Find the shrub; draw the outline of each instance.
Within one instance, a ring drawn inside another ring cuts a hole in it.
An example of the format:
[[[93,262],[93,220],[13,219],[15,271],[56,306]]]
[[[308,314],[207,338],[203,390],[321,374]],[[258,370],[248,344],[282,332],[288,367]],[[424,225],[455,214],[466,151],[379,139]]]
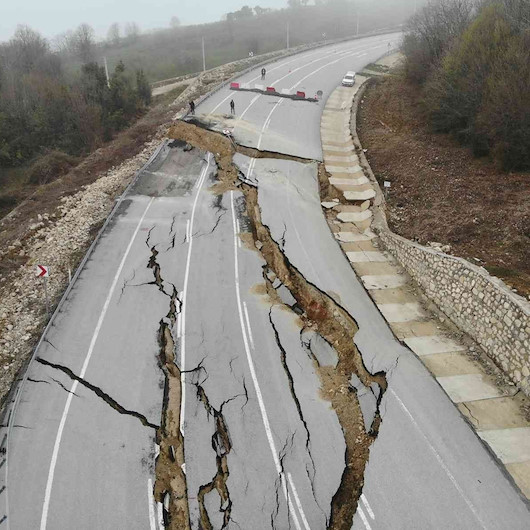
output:
[[[455,42],[443,59],[441,65],[430,77],[426,84],[424,99],[429,118],[435,130],[443,132],[453,131],[464,141],[473,145],[480,151],[481,139],[476,137],[475,119],[481,106],[487,81],[494,64],[501,58],[512,35],[512,31],[498,6],[487,6]]]
[[[530,84],[530,35],[514,36],[509,42],[505,54],[495,64],[488,80],[483,103],[477,118],[477,124],[480,134],[488,138],[495,156],[503,168],[507,170],[516,169],[530,169],[530,92],[528,88]]]
[[[404,39],[403,50],[406,58],[405,63],[405,72],[409,80],[421,84],[425,82],[432,70],[438,67],[446,51],[455,39],[463,33],[472,19],[472,9],[473,5],[471,0],[431,0],[426,6],[410,19]]]
[[[78,159],[59,151],[52,151],[39,158],[36,162],[32,164],[28,171],[29,183],[40,185],[49,183],[65,174],[78,163]]]

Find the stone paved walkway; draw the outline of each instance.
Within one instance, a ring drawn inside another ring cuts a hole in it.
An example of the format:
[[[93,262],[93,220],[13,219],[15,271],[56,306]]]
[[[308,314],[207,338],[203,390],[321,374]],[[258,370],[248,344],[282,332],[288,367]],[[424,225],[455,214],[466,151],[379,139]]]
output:
[[[338,87],[330,96],[322,116],[321,131],[324,161],[331,185],[342,194],[343,199],[323,203],[330,227],[350,263],[398,338],[412,350],[423,362],[480,437],[498,457],[526,497],[530,499],[530,423],[522,413],[516,388],[512,385],[499,383],[498,374],[490,363],[479,362],[479,350],[465,337],[449,324],[436,310],[431,311],[421,294],[406,273],[390,254],[384,251],[371,227],[373,216],[372,207],[376,192],[375,187],[361,167],[350,131],[350,119],[354,96],[366,79],[358,75],[354,88]]]

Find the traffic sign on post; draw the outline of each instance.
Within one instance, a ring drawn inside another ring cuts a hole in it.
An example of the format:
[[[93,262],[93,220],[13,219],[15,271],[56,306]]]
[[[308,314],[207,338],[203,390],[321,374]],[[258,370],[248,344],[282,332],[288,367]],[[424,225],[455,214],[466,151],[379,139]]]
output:
[[[41,265],[37,265],[36,270],[37,277],[44,278],[50,277],[49,276],[49,267],[47,266]]]
[[[49,276],[49,267],[47,266],[38,264],[36,267],[36,276],[42,279],[44,290],[46,308],[46,312],[49,316],[50,312],[50,306],[47,288],[47,279]]]

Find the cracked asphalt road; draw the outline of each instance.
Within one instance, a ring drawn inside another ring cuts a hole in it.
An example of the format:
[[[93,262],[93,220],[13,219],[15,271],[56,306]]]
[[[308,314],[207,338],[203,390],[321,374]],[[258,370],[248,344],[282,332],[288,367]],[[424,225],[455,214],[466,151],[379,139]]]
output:
[[[253,244],[245,197],[241,190],[210,192],[218,170],[212,154],[176,141],[168,144],[138,180],[100,242],[38,352],[39,361],[30,366],[8,437],[5,427],[0,434],[7,455],[1,468],[0,521],[11,529],[116,528],[161,530],[171,515],[175,526],[176,473],[171,467],[167,484],[154,472],[159,445],[170,422],[183,434],[189,528],[288,529],[328,529],[344,473],[346,444],[341,417],[324,394],[319,368],[333,372],[340,355],[314,331],[306,331],[307,320],[292,294],[281,289]],[[345,259],[326,225],[320,206],[316,163],[251,158],[235,155],[243,178],[257,188],[261,220],[293,268],[310,284],[329,296],[352,317],[359,329],[352,338],[369,373],[387,372],[388,387],[380,404],[382,424],[370,451],[363,491],[355,518],[332,528],[375,529],[527,528],[529,519],[526,506],[481,443],[419,361],[395,339]],[[237,93],[236,108],[240,113],[255,100],[232,133],[241,144],[316,160],[321,158],[319,127],[322,105],[287,101],[278,108],[277,99]],[[277,87],[332,91],[346,70],[358,69],[383,53],[391,36],[370,38],[310,52],[281,61],[267,68]],[[223,103],[234,94],[223,89],[198,108],[198,115],[210,116],[214,128],[224,128]],[[183,386],[179,405],[171,401],[171,378]],[[274,295],[289,299],[294,311],[280,304]],[[179,448],[170,444],[169,460],[176,461]],[[158,480],[164,488],[154,501],[153,487]],[[169,333],[172,358],[163,357],[168,337]],[[365,424],[361,414],[357,425],[361,434]],[[355,393],[352,385],[337,392]],[[277,294],[266,290],[268,280]]]

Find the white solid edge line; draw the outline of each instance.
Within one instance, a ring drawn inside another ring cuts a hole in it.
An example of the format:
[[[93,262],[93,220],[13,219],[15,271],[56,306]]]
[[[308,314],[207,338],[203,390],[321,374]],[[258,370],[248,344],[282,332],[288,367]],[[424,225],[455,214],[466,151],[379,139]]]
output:
[[[148,492],[148,504],[149,514],[150,530],[156,530],[155,508],[154,507],[153,485],[151,477],[147,480]]]
[[[358,511],[361,518],[367,530],[371,530],[371,527],[361,507],[359,505],[358,507]]]
[[[82,369],[79,375],[80,379],[84,377],[87,369],[99,334],[118,281],[132,246],[141,226],[150,207],[155,198],[151,198],[131,238],[115,275],[110,289],[101,312],[88,349]],[[56,438],[53,450],[47,481],[40,526],[40,530],[45,530],[47,525],[47,519],[55,470],[61,441],[64,428],[73,396],[78,386],[77,379],[72,386],[64,408]]]
[[[157,506],[158,524],[159,530],[163,530],[165,527],[163,513],[163,505],[160,501],[159,503],[158,501]]]
[[[177,338],[179,339],[181,338],[182,330],[182,322],[180,314],[180,312],[177,316]]]
[[[372,520],[375,520],[375,516],[367,499],[365,495],[363,494],[361,494],[361,500],[366,509],[366,510],[368,514]]]
[[[248,332],[250,343],[252,347],[252,349],[255,349],[254,341],[253,340],[253,336],[250,324],[249,316],[248,314],[247,305],[245,301],[243,301],[243,305]]]
[[[408,409],[393,389],[390,389],[391,394],[394,396],[401,407],[407,415],[414,426],[426,442],[438,462],[447,475],[450,480],[472,512],[483,529],[486,530],[486,526],[472,503],[468,498],[443,460],[441,456],[428,439]]]
[[[255,369],[247,338],[244,322],[240,292],[239,279],[239,272],[237,246],[236,217],[233,196],[233,191],[230,192],[234,235],[234,256],[235,260],[234,265],[237,304],[244,345],[250,372],[258,401],[264,427],[269,445],[278,475],[280,478],[284,495],[288,503],[289,509],[293,516],[294,522],[297,530],[302,530],[289,494],[282,468],[275,445],[269,421]]]
[[[296,488],[290,472],[287,473],[289,484],[290,484],[294,494],[295,500],[297,506],[306,530],[310,530],[310,528],[309,524],[307,520],[301,504]]]
[[[190,218],[188,221],[189,242],[182,296],[181,325],[181,361],[180,365],[181,377],[181,392],[180,415],[180,422],[179,429],[183,437],[184,435],[185,409],[186,400],[185,380],[186,342],[186,334],[185,329],[186,319],[187,297],[191,259],[193,244],[193,228],[196,209],[201,190],[211,163],[210,154],[208,154],[207,160],[207,164],[200,175],[199,182]]]

